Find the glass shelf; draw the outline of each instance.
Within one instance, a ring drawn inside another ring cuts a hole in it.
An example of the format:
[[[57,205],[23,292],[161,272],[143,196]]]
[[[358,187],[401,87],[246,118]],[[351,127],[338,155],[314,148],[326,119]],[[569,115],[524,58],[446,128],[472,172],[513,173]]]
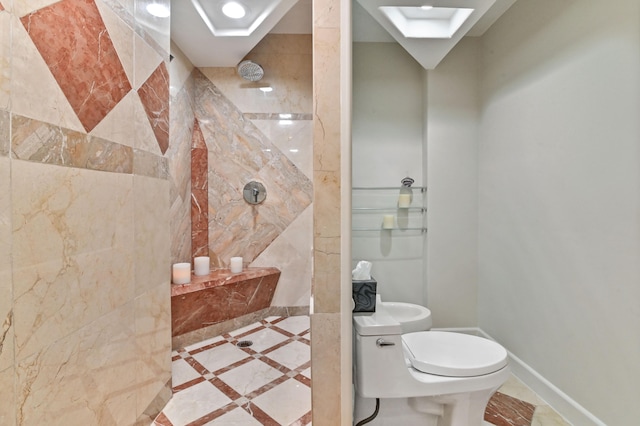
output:
[[[352,190],[362,191],[373,190],[418,190],[422,193],[427,191],[427,188],[418,186],[406,187],[399,186],[397,187],[352,187]]]
[[[411,212],[425,213],[427,209],[423,207],[411,207],[407,208],[393,207],[355,207],[351,209],[354,212],[366,212],[389,211],[394,211],[401,210]]]
[[[356,232],[363,231],[361,232],[382,231],[402,231],[400,232],[409,231],[420,231],[421,233],[425,233],[427,232],[427,228],[421,227],[413,227],[401,228],[397,227],[391,228],[382,228],[380,227],[376,228],[370,227],[372,228],[354,228],[353,227],[352,232]]]
[[[427,210],[426,203],[426,187],[411,187],[398,186],[394,187],[352,187],[352,232],[362,235],[369,233],[372,237],[377,232],[386,231],[392,237],[410,236],[416,236],[427,233],[425,218]],[[398,203],[403,194],[412,194],[407,207],[399,207]],[[389,219],[388,215],[393,217],[394,226],[390,228],[382,228],[383,219]],[[384,233],[379,235],[384,236]]]

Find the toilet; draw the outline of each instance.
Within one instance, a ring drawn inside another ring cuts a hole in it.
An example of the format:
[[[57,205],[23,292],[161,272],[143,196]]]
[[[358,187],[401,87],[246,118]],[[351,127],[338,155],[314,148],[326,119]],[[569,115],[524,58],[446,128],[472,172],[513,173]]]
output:
[[[356,420],[368,417],[374,410],[375,399],[380,399],[380,408],[374,419],[367,423],[371,425],[472,426],[488,425],[483,419],[487,403],[493,394],[508,378],[510,373],[507,358],[507,351],[498,343],[481,337],[460,333],[430,330],[431,325],[430,310],[417,305],[403,304],[408,308],[421,310],[421,331],[416,331],[414,317],[396,313],[398,304],[384,304],[378,294],[375,313],[366,314],[353,314],[354,336],[354,373]]]

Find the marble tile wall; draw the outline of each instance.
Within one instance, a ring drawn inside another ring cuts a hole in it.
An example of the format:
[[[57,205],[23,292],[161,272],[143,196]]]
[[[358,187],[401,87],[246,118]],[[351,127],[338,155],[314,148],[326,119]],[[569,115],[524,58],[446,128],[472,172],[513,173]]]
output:
[[[350,174],[350,169],[342,170],[341,156],[349,151],[340,145],[349,138],[341,138],[342,120],[346,113],[341,108],[346,107],[340,95],[348,81],[342,79],[341,71],[349,59],[341,54],[341,41],[345,36],[341,27],[343,14],[351,8],[342,0],[314,0],[313,5],[313,104],[314,108],[313,153],[314,208],[313,215],[314,274],[312,287],[313,309],[311,316],[312,356],[312,377],[323,377],[323,381],[313,381],[312,386],[313,425],[319,426],[351,423],[350,399],[344,382],[349,382],[351,366],[345,351],[350,351],[349,337],[342,334],[346,328],[341,326],[341,220],[345,220],[341,211],[341,183],[344,173]],[[345,217],[351,213],[346,211]]]
[[[102,0],[0,0],[0,294],[0,389],[0,425],[59,423],[67,425],[102,424],[134,425],[148,423],[169,398],[171,337],[170,320],[170,242],[169,231],[171,183],[170,177],[169,102],[168,37],[169,19],[159,22],[132,1]],[[150,21],[157,27],[151,34]]]
[[[193,184],[191,170],[191,142],[194,129],[194,80],[191,75],[194,67],[177,46],[171,44],[171,54],[173,58],[170,63],[170,94],[171,98],[170,119],[170,144],[166,155],[168,159],[169,169],[171,216],[171,255],[172,263],[186,262],[192,259],[192,244],[191,231],[192,227],[191,208]]]
[[[213,267],[226,267],[231,256],[243,256],[246,265],[279,268],[282,274],[272,302],[272,306],[308,306],[310,295],[312,238],[312,100],[311,37],[307,35],[272,35],[267,36],[246,56],[265,67],[265,77],[259,83],[250,83],[238,76],[235,68],[205,68],[194,71],[196,121],[192,154],[192,186],[193,205],[192,224],[192,255],[211,255]],[[263,183],[267,190],[267,201],[257,206],[248,205],[242,198],[242,189],[251,179]],[[208,235],[203,233],[206,213]],[[267,86],[273,90],[267,92],[259,89]],[[206,147],[207,157],[203,156]]]

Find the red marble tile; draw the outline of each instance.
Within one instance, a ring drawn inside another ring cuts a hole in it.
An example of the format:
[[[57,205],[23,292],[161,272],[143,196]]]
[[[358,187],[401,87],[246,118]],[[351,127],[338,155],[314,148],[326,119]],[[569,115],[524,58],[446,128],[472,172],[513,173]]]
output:
[[[138,90],[138,93],[154,133],[162,154],[165,154],[169,145],[169,75],[165,64],[163,61]]]
[[[519,399],[497,392],[492,397],[487,405],[485,412],[484,420],[498,426],[530,426],[531,424],[535,408],[535,406]]]
[[[199,277],[193,276],[191,283],[182,285],[173,285],[171,302],[172,320],[172,336],[176,336],[268,307],[273,296],[281,272],[275,268],[250,268],[238,274],[230,274],[228,270],[222,270],[212,271],[211,275]]]
[[[217,377],[215,377],[208,381],[213,384],[217,388],[225,394],[226,396],[232,400],[235,400],[243,396],[235,390],[230,386]]]
[[[212,412],[204,416],[189,423],[188,426],[200,426],[208,424],[213,420],[224,415],[225,414],[235,409],[241,409],[237,405],[233,403],[229,403],[223,407]]]
[[[103,21],[93,0],[63,0],[19,18],[87,132],[91,131],[122,99],[132,89]]]
[[[192,250],[192,257],[203,256],[209,256],[208,239],[208,193],[206,190],[192,189],[191,198],[191,228]],[[219,259],[211,258],[211,267],[221,267]]]
[[[201,276],[196,276],[192,275],[190,284],[173,284],[171,287],[171,295],[174,296],[199,291],[208,288],[222,286],[252,279],[271,275],[276,276],[279,280],[280,272],[277,268],[269,267],[250,267],[245,269],[240,273],[232,274],[229,269],[213,269],[209,275]]]
[[[195,119],[192,137],[191,164],[191,185],[192,190],[191,199],[191,227],[192,249],[192,256],[209,256],[209,214],[208,210],[209,206],[208,195],[208,154],[202,133],[200,129],[199,122]],[[222,266],[221,261],[216,258],[211,259],[212,266]]]
[[[249,414],[257,420],[264,426],[283,426],[276,421],[267,414],[256,405],[252,403],[246,403],[242,408]]]
[[[192,138],[192,149],[202,149],[207,150],[207,146],[198,121],[197,119],[194,119],[194,124]]]
[[[161,412],[156,418],[154,421],[154,426],[174,426],[170,420],[166,417],[164,413]]]
[[[208,153],[206,149],[196,148],[191,150],[191,167],[192,189],[201,190],[208,190]]]

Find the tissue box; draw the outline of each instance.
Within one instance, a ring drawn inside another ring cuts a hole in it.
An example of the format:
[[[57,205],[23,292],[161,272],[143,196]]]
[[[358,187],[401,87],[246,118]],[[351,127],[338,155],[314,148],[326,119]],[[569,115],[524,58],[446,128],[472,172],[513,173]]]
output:
[[[375,312],[376,301],[377,281],[373,279],[365,280],[352,280],[352,295],[355,305],[353,312]]]

